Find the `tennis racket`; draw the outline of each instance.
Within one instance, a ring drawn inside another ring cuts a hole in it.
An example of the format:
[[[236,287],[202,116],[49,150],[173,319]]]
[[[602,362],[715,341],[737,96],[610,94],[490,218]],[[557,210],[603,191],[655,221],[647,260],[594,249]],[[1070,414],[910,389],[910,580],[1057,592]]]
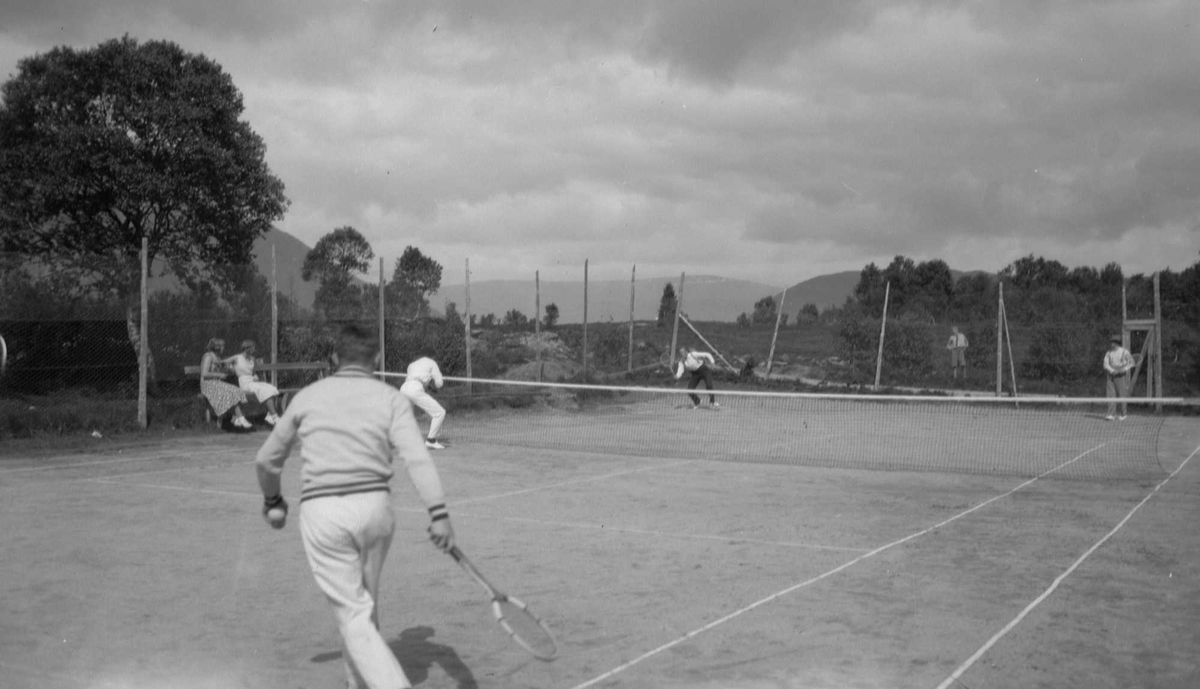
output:
[[[498,622],[515,641],[537,659],[545,661],[553,660],[558,655],[557,643],[545,623],[530,611],[525,603],[498,590],[487,581],[460,549],[456,546],[448,551],[452,558],[474,579],[486,590],[491,598],[492,612]]]
[[[660,363],[663,367],[669,371],[673,370],[672,369],[672,357],[670,352],[663,352],[660,356]]]

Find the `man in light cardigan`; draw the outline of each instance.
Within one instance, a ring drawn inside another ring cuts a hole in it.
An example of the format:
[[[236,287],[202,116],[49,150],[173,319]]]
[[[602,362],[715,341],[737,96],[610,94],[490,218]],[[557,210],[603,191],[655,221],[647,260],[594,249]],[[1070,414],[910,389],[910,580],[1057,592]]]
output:
[[[1123,338],[1119,335],[1113,335],[1110,339],[1110,347],[1103,360],[1103,364],[1106,374],[1106,396],[1112,400],[1109,404],[1108,409],[1107,420],[1114,420],[1117,409],[1116,399],[1128,398],[1129,392],[1129,371],[1134,367],[1135,363],[1131,352],[1123,346]],[[1123,421],[1127,418],[1127,402],[1120,402],[1121,412],[1119,419]]]
[[[347,686],[352,688],[393,689],[412,686],[379,631],[378,604],[381,571],[391,543],[395,526],[389,487],[394,459],[402,460],[409,477],[430,516],[428,534],[436,547],[447,552],[455,543],[439,475],[426,447],[408,398],[372,375],[379,350],[377,338],[368,330],[352,325],[343,327],[337,351],[339,366],[336,373],[300,390],[281,417],[255,458],[258,478],[264,497],[263,515],[274,528],[281,528],[284,520],[272,520],[269,511],[286,516],[287,504],[280,492],[280,477],[290,450],[300,439],[301,475],[300,534],[315,580],[333,607],[342,637]]]

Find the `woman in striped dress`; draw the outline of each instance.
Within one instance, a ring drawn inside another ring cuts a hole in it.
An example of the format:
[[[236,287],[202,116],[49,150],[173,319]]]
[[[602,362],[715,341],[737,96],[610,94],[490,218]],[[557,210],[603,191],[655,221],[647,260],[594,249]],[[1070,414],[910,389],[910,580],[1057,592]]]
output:
[[[223,381],[227,373],[226,367],[227,361],[221,359],[220,355],[224,352],[225,342],[219,338],[213,338],[208,341],[201,363],[201,392],[219,418],[224,418],[231,410],[233,415],[231,423],[233,427],[242,430],[252,430],[252,426],[242,413],[241,404],[248,402],[245,393],[238,387]]]

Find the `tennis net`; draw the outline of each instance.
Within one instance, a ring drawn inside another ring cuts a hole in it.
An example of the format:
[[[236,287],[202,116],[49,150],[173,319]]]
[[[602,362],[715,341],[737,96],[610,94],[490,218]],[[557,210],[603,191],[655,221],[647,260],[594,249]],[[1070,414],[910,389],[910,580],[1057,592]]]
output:
[[[452,411],[444,433],[454,441],[604,454],[787,464],[856,469],[977,473],[1028,477],[1039,476],[1085,479],[1141,479],[1164,475],[1156,445],[1166,416],[1197,411],[1183,400],[1129,398],[1126,417],[1108,420],[1108,401],[1102,398],[904,396],[722,390],[715,391],[718,408],[710,404],[707,391],[694,391],[702,404],[695,408],[687,390],[677,388],[633,387],[452,378],[437,396]],[[402,374],[382,374],[399,385]]]

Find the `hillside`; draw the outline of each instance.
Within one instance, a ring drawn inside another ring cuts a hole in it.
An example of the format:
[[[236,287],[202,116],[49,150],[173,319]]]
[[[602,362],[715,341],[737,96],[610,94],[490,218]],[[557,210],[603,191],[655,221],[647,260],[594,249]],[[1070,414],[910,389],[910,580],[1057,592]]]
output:
[[[823,275],[803,281],[774,294],[777,303],[783,298],[784,312],[793,315],[805,305],[810,303],[814,304],[820,309],[842,305],[853,292],[860,278],[860,271],[847,271]]]
[[[755,301],[779,291],[779,287],[760,283],[714,276],[686,276],[683,288],[683,312],[697,320],[733,322],[741,312],[752,312]],[[472,282],[470,312],[476,315],[494,314],[501,319],[510,309],[516,309],[527,316],[533,316],[535,309],[535,284],[532,279],[527,281],[503,280]],[[630,280],[613,281],[590,281],[588,285],[588,322],[628,321],[630,310]],[[547,305],[553,303],[558,306],[561,323],[577,323],[583,320],[583,282],[542,281],[540,285],[541,315]],[[671,283],[678,293],[680,281],[676,278],[639,278],[634,289],[634,320],[655,320],[666,283]],[[461,284],[444,286],[431,300],[434,309],[440,311],[447,302],[454,302],[460,313],[465,310],[466,285]]]
[[[272,246],[275,250],[276,276],[279,292],[291,297],[302,307],[311,308],[317,289],[316,283],[306,282],[301,277],[303,262],[310,248],[300,240],[285,232],[273,227],[266,235],[255,242],[253,249],[256,265],[260,273],[270,280],[272,273]]]

